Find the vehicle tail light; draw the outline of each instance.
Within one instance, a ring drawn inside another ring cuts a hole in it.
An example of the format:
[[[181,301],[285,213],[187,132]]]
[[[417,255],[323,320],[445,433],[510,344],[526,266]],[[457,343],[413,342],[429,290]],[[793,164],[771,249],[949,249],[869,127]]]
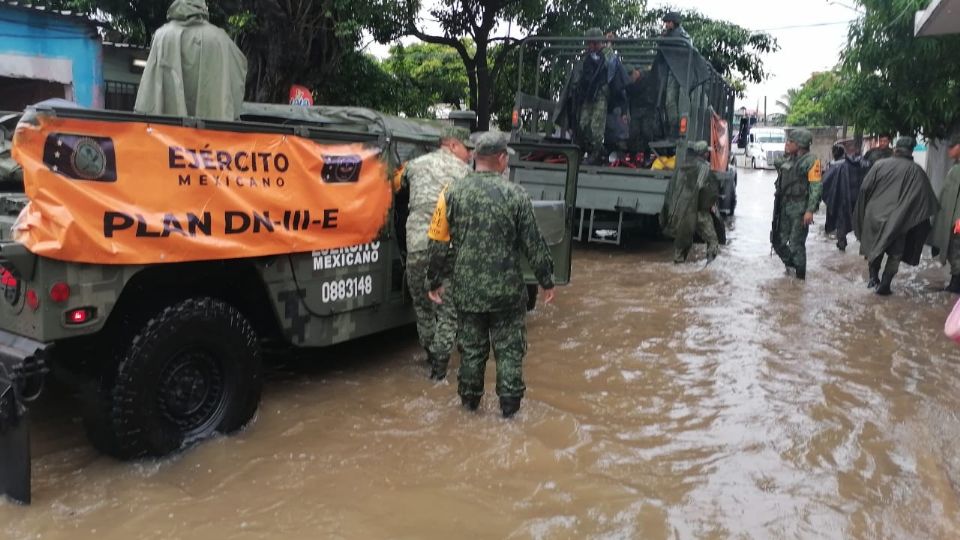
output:
[[[34,289],[28,289],[25,295],[25,299],[26,303],[31,309],[35,311],[39,308],[40,302],[39,297]]]
[[[71,310],[66,312],[66,323],[69,325],[77,325],[86,323],[94,319],[96,315],[96,310],[92,307],[84,307]]]
[[[51,300],[56,303],[62,303],[67,301],[70,296],[70,288],[65,282],[56,282],[50,287],[49,295]]]
[[[0,291],[2,295],[11,306],[17,305],[21,298],[22,288],[23,283],[19,280],[14,272],[10,269],[0,266]]]
[[[687,127],[688,121],[687,117],[682,117],[680,120],[680,125],[679,130],[681,135],[685,135],[687,132]]]

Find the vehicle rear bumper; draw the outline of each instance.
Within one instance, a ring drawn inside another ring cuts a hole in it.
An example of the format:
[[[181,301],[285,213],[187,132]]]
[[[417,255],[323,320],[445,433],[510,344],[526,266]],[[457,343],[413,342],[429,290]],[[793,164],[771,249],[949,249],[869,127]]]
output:
[[[44,379],[48,371],[48,357],[51,346],[22,336],[0,330],[0,457],[0,496],[6,495],[18,502],[29,503],[31,487],[30,469],[29,422],[27,404],[38,397],[43,387]]]

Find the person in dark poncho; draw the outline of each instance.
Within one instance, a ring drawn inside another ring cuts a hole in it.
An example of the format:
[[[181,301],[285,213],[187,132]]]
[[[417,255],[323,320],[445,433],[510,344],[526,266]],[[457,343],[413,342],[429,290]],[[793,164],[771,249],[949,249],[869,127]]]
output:
[[[846,154],[845,148],[840,144],[835,144],[832,151],[834,159],[823,178],[823,199],[827,207],[825,229],[827,233],[836,232],[837,246],[840,251],[845,251],[847,244],[847,234],[853,230],[853,214],[862,182],[866,171],[860,159]]]
[[[913,160],[912,152],[916,143],[912,137],[902,137],[897,140],[893,157],[879,160],[871,168],[862,184],[855,211],[855,232],[861,244],[859,253],[867,259],[869,266],[869,287],[875,287],[878,295],[890,295],[892,278],[896,275],[901,261],[916,266],[919,262],[924,243],[931,228],[930,218],[937,214],[939,206],[926,173]],[[880,271],[884,253],[888,257],[881,279]]]
[[[950,264],[951,281],[945,290],[960,295],[960,234],[958,234],[958,223],[960,223],[960,134],[955,134],[948,140],[948,154],[954,163],[949,171],[942,188],[939,200],[940,210],[935,220],[930,240],[934,255],[943,264]]]

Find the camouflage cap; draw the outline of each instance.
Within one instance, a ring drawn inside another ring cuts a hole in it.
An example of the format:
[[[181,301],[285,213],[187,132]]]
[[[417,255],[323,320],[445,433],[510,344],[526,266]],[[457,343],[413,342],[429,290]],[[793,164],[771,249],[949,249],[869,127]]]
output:
[[[512,149],[508,149],[509,138],[509,134],[498,131],[487,131],[478,135],[475,140],[475,154],[478,156],[487,156],[494,155],[505,152],[513,153]]]
[[[895,145],[895,149],[899,150],[912,153],[916,145],[916,141],[913,137],[909,136],[902,136],[896,139]]]
[[[595,27],[587,30],[584,36],[589,39],[587,40],[594,39],[598,40],[604,38],[604,34],[600,28]]]
[[[809,149],[811,147],[813,140],[813,135],[809,130],[802,128],[798,128],[790,131],[788,137],[788,141],[794,142],[801,147]]]
[[[953,146],[960,145],[960,132],[955,132],[948,140],[948,148]]]
[[[662,21],[665,22],[672,22],[678,25],[682,24],[682,18],[679,12],[674,11],[670,11],[663,16]]]
[[[695,154],[700,155],[706,154],[710,149],[709,145],[706,141],[700,140],[692,143],[691,149]]]
[[[468,130],[462,127],[448,125],[443,128],[440,135],[440,141],[451,139],[456,139],[462,143],[469,149],[474,149],[474,144]]]

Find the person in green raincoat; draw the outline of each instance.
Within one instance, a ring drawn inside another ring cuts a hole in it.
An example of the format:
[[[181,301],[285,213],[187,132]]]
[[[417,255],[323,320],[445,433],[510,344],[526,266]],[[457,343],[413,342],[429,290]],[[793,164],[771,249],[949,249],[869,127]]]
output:
[[[718,240],[711,215],[710,210],[716,200],[718,189],[716,178],[705,158],[710,148],[705,141],[697,141],[688,148],[688,155],[681,169],[671,182],[666,195],[664,208],[660,215],[663,233],[674,239],[674,263],[678,264],[686,261],[696,233],[707,243],[707,259],[711,260],[718,255]]]
[[[243,102],[248,60],[224,31],[208,22],[209,11],[205,0],[174,0],[167,12],[168,23],[158,29],[154,35],[150,52],[137,94],[134,110],[140,113],[232,121],[239,118]]]

